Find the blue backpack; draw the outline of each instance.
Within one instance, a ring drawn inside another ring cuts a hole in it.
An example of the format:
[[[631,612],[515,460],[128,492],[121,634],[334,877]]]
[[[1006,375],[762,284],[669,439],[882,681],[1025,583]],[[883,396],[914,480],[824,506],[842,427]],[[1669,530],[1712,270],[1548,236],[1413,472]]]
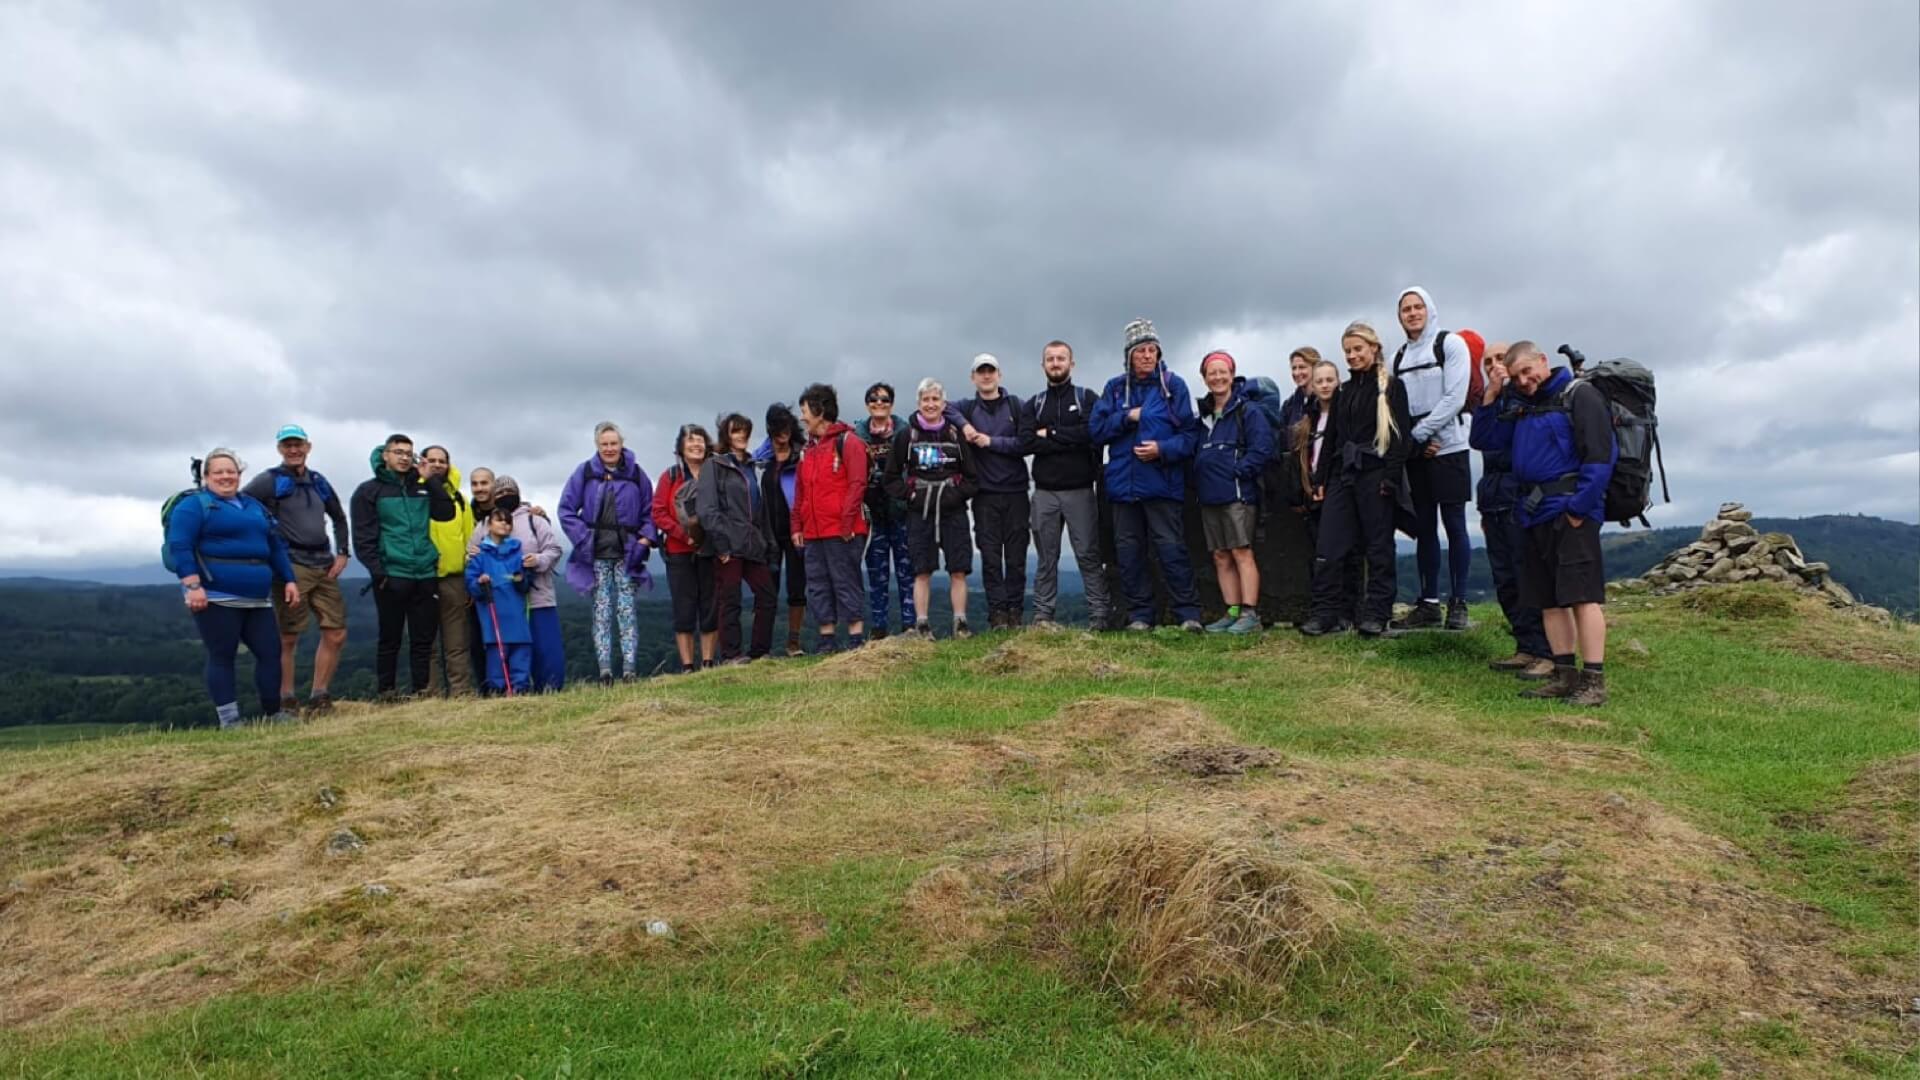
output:
[[[1246,379],[1241,391],[1250,406],[1260,409],[1266,416],[1277,440],[1282,439],[1281,412],[1285,399],[1273,378],[1262,376],[1251,376]]]

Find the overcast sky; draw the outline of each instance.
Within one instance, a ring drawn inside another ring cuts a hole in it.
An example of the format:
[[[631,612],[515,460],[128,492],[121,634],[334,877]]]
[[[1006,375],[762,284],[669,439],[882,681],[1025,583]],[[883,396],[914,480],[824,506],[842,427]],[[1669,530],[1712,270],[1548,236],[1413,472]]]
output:
[[[850,413],[868,382],[941,376],[957,394],[975,352],[1000,354],[1018,394],[1038,387],[1040,346],[1057,335],[1077,346],[1082,381],[1097,385],[1120,368],[1121,327],[1136,314],[1154,318],[1183,376],[1214,346],[1283,381],[1286,353],[1301,343],[1336,353],[1338,328],[1364,318],[1398,341],[1392,306],[1404,285],[1426,285],[1445,325],[1640,358],[1656,370],[1674,499],[1655,524],[1698,523],[1724,498],[1776,516],[1853,511],[1920,520],[1920,23],[1913,0],[1750,3],[954,3],[338,3],[0,4],[0,494],[8,523],[0,565],[123,565],[155,559],[159,504],[195,453],[225,442],[264,469],[276,425],[295,420],[314,433],[314,463],[344,489],[366,477],[368,448],[393,429],[449,446],[456,464],[507,471],[549,506],[603,417],[620,422],[650,473],[667,465],[673,428],[736,407],[755,417],[814,378],[835,382]]]

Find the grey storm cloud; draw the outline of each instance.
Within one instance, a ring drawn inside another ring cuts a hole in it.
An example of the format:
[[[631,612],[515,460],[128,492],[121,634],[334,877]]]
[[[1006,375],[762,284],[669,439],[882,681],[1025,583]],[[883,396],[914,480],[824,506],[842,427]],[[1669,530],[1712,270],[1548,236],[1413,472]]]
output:
[[[836,382],[850,407],[868,382],[936,375],[957,388],[975,351],[1001,354],[1018,393],[1036,384],[1039,345],[1057,336],[1076,343],[1084,382],[1118,370],[1120,326],[1135,314],[1156,319],[1183,374],[1213,345],[1231,344],[1248,370],[1279,375],[1293,345],[1336,351],[1339,326],[1362,317],[1394,339],[1392,304],[1403,285],[1427,285],[1449,324],[1644,359],[1659,372],[1676,523],[1737,497],[1771,514],[1853,510],[1920,518],[1920,16],[1909,2],[1624,4],[914,4],[57,4],[0,9],[0,355],[0,494],[30,511],[25,560],[133,561],[152,549],[152,508],[190,454],[221,441],[269,464],[271,429],[294,418],[316,432],[316,463],[339,480],[361,476],[367,446],[394,428],[451,446],[457,462],[512,472],[536,499],[551,499],[600,418],[618,419],[649,469],[665,465],[673,429],[736,407],[754,416],[815,378]],[[51,468],[76,443],[109,467]]]

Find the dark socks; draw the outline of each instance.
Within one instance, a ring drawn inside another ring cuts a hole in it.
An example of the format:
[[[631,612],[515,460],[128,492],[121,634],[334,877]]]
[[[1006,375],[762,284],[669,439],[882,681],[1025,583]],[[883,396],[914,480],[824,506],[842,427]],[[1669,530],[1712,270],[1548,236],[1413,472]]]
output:
[[[1575,656],[1571,653],[1555,654],[1552,659],[1557,668],[1561,668],[1572,669],[1575,665]]]
[[[1604,674],[1604,662],[1587,661],[1584,665],[1584,670],[1592,674],[1599,675]]]

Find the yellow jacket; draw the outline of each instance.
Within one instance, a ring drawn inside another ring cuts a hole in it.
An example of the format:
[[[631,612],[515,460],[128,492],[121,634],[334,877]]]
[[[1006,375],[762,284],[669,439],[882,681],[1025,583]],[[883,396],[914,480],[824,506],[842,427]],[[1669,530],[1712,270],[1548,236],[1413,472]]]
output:
[[[457,467],[450,465],[445,483],[456,507],[454,519],[447,521],[430,520],[430,536],[439,556],[438,570],[439,576],[464,575],[467,552],[475,526],[472,509],[460,489],[461,474]]]

